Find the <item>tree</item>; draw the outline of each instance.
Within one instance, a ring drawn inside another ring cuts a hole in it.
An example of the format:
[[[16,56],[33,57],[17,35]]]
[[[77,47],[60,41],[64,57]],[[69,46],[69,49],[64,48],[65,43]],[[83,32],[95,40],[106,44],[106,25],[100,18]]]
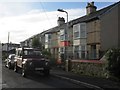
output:
[[[35,48],[40,48],[38,49],[42,50],[42,44],[39,40],[39,38],[34,37],[32,41],[32,47]]]

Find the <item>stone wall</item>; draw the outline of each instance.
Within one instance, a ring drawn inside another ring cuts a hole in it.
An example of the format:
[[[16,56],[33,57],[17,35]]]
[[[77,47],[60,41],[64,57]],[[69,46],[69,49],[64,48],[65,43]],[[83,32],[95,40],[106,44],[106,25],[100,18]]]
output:
[[[109,75],[107,70],[106,69],[107,63],[103,61],[93,60],[71,60],[70,64],[68,65],[72,65],[70,67],[70,71],[71,71],[78,74],[91,76],[100,77],[108,78],[108,74]]]

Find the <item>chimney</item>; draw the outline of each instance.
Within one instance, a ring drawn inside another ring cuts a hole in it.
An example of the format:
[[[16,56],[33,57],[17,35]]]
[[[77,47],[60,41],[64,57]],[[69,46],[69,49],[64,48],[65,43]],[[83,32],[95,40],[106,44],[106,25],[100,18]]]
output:
[[[86,9],[86,13],[87,15],[92,13],[96,11],[97,7],[95,5],[94,7],[94,2],[89,2],[91,3],[87,3]]]
[[[65,19],[63,17],[59,17],[57,21],[58,25],[59,26],[63,24],[65,24]]]

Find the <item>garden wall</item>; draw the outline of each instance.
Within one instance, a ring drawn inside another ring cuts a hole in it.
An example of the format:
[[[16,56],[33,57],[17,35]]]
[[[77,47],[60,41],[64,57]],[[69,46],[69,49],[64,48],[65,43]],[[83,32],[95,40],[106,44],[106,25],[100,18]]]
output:
[[[98,60],[100,61],[96,60],[71,60],[69,63],[69,67],[70,71],[71,71],[78,74],[85,75],[93,76],[98,77],[103,77],[107,78],[108,76],[108,71],[106,69],[107,63],[104,61],[102,61]]]

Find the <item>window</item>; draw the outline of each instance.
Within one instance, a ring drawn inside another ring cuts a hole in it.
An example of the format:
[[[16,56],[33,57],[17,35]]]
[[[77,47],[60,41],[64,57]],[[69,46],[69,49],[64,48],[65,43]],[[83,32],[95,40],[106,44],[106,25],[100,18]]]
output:
[[[79,46],[75,46],[74,51],[77,52],[79,51]]]
[[[51,34],[45,34],[45,42],[49,42],[49,41],[51,38]]]
[[[37,50],[26,50],[28,49],[24,50],[24,55],[27,56],[32,56],[30,55],[35,56],[39,56],[43,54],[39,51]]]
[[[62,29],[60,31],[60,39],[61,41],[65,40],[65,31],[66,30]]]
[[[76,39],[80,37],[80,24],[77,24],[73,26],[74,35],[74,39]]]
[[[74,49],[74,55],[75,59],[79,59],[79,46],[75,46]]]
[[[81,58],[84,59],[86,58],[86,46],[85,45],[81,45],[81,51],[80,49],[81,54]]]
[[[64,48],[60,48],[60,52],[64,53],[62,52],[64,52]]]
[[[81,47],[81,51],[85,51],[85,46],[83,44]]]
[[[60,39],[61,41],[65,40],[65,35],[60,35]]]
[[[48,34],[45,34],[45,42],[48,42]]]
[[[63,29],[60,30],[60,35],[64,35],[65,34],[65,30]]]
[[[74,32],[74,38],[78,38],[79,36],[79,32]]]
[[[80,38],[86,38],[86,27],[85,23],[81,23],[80,26]]]
[[[51,39],[51,34],[48,34],[48,39]]]
[[[19,58],[22,54],[22,51],[20,50],[19,49],[16,53],[18,54],[16,54]]]

